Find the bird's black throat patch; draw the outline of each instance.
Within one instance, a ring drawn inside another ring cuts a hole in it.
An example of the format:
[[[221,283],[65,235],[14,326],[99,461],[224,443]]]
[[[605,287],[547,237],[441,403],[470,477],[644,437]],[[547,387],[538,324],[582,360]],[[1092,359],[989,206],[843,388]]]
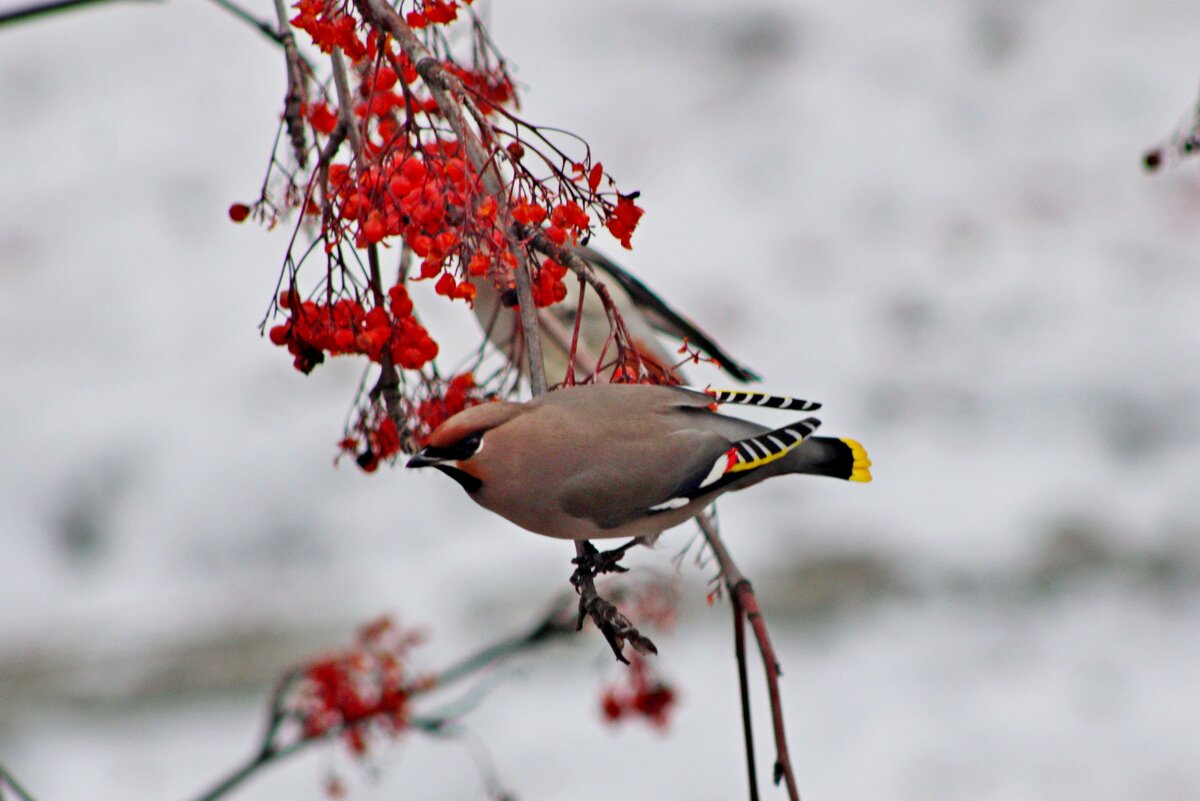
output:
[[[483,485],[482,481],[476,477],[458,468],[444,464],[438,464],[433,466],[459,483],[468,494],[473,494],[481,489]]]

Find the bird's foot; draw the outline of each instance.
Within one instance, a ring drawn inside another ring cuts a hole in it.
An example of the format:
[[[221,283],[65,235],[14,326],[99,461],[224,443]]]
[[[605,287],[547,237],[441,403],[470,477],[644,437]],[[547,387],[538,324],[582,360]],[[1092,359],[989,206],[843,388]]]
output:
[[[608,573],[621,573],[628,572],[629,568],[621,565],[620,561],[631,547],[642,543],[642,538],[634,538],[619,547],[605,551],[599,551],[588,541],[584,541],[584,552],[571,561],[577,566],[571,580],[573,585],[578,586],[580,581],[586,578],[591,578]]]
[[[590,617],[606,639],[618,661],[628,663],[622,652],[626,641],[640,654],[657,654],[657,648],[650,639],[642,635],[634,624],[611,602],[601,596],[596,589],[594,581],[596,576],[608,572],[626,572],[627,568],[619,565],[619,561],[630,547],[639,543],[640,539],[635,539],[618,548],[603,552],[598,551],[590,542],[584,542],[582,552],[573,562],[577,567],[571,578],[572,584],[580,596],[576,629],[581,629],[586,618]]]
[[[605,638],[618,661],[629,664],[622,651],[626,641],[639,654],[657,654],[657,648],[651,640],[640,633],[636,626],[611,603],[593,591],[590,595],[586,593],[581,594],[577,627],[581,629],[584,618],[590,616]]]

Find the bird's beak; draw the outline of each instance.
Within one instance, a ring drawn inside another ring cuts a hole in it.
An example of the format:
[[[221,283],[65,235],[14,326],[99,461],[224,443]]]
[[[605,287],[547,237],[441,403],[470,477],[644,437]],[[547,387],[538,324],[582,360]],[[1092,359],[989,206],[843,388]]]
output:
[[[428,447],[409,459],[405,466],[409,469],[435,466],[444,462],[444,459],[428,455]]]

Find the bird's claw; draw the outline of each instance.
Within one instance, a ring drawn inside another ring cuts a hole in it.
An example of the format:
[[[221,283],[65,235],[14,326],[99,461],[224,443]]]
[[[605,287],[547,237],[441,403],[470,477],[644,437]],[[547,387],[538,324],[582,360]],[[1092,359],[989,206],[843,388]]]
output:
[[[643,654],[657,654],[657,648],[651,640],[640,633],[636,626],[612,603],[599,595],[595,587],[594,580],[597,575],[610,572],[627,572],[628,569],[618,563],[630,546],[640,541],[634,540],[621,547],[602,552],[598,551],[590,542],[584,542],[582,552],[571,562],[577,566],[570,580],[580,597],[576,629],[581,629],[586,618],[590,617],[604,636],[618,661],[628,663],[623,653],[624,646],[627,641],[636,652]]]
[[[623,653],[624,644],[628,642],[635,651],[641,654],[657,654],[657,648],[651,640],[640,633],[636,626],[611,603],[593,592],[581,593],[577,628],[581,628],[585,618],[590,616],[605,638],[618,661],[629,664]]]
[[[571,579],[572,584],[578,588],[580,582],[608,573],[625,573],[630,569],[620,564],[629,548],[639,541],[634,540],[620,547],[605,551],[599,551],[589,542],[584,542],[584,552],[571,561],[577,567]]]

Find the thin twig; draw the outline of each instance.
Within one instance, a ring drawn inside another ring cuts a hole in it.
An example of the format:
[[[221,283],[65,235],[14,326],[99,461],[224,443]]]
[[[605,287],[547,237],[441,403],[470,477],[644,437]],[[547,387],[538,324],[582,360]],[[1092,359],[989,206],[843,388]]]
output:
[[[386,411],[398,430],[404,430],[404,416],[401,409],[400,379],[393,360],[392,351],[390,345],[384,348],[380,361],[381,372],[377,388],[382,394]],[[385,308],[385,301],[382,289],[380,263],[377,246],[371,243],[368,247],[368,259],[371,278],[371,291],[378,308]]]
[[[573,633],[574,627],[566,605],[560,602],[556,604],[538,624],[526,634],[508,639],[489,646],[451,666],[441,671],[437,677],[436,688],[443,688],[478,671],[479,670],[508,656],[548,642],[561,636]]]
[[[423,677],[420,683],[412,687],[409,693],[410,698],[431,693],[484,670],[513,655],[539,647],[573,631],[573,626],[564,604],[557,602],[527,634],[500,641],[473,654],[430,677]],[[282,745],[278,743],[279,732],[285,716],[284,705],[288,689],[298,673],[294,668],[283,675],[272,693],[263,734],[255,753],[193,801],[215,801],[232,791],[266,767],[315,744],[331,740],[343,731],[342,727],[334,727],[320,737],[301,739]],[[406,722],[407,727],[433,733],[445,734],[452,719],[447,714],[411,717]],[[21,797],[22,801],[36,801],[21,790],[0,765],[0,785],[8,778],[9,784]]]
[[[744,611],[737,595],[731,594],[731,606],[734,625],[735,641],[735,656],[738,669],[739,691],[747,766],[747,771],[750,801],[758,801],[757,774],[748,681],[748,670],[745,646],[745,622]]]
[[[261,750],[256,754],[220,780],[206,792],[196,797],[193,801],[213,801],[224,796],[239,786],[268,764],[298,751],[317,741],[313,740],[300,740],[284,748],[276,750]]]
[[[307,141],[303,111],[308,101],[305,66],[299,53],[291,26],[284,0],[274,0],[278,28],[273,37],[282,47],[285,53],[287,82],[283,117],[288,131],[297,163],[303,170],[307,165]],[[228,4],[230,0],[213,0],[223,5]]]
[[[336,728],[321,737],[298,740],[278,748],[265,748],[236,768],[202,795],[196,797],[193,801],[216,801],[229,793],[257,774],[261,770],[268,766],[319,743],[327,742],[342,732],[342,728]],[[434,717],[414,717],[405,722],[411,728],[433,733],[444,733],[450,721],[444,718]]]
[[[21,785],[3,765],[0,765],[0,797],[5,786],[11,789],[21,801],[36,801],[32,795]]]
[[[52,0],[51,2],[39,3],[24,7],[14,9],[0,13],[0,26],[11,23],[19,22],[63,11],[73,10],[84,6],[93,5],[104,2],[109,2],[113,0]]]
[[[230,0],[211,0],[218,6],[259,31],[263,35],[280,45],[284,45],[283,28],[278,30],[265,20],[260,19]]]
[[[357,160],[362,152],[361,135],[353,115],[354,101],[349,85],[346,67],[341,48],[335,46],[330,55],[333,77],[339,105],[338,117],[347,127],[347,133],[353,152],[353,156]]]
[[[527,233],[534,247],[550,256],[553,260],[572,270],[579,278],[587,283],[599,296],[609,321],[610,327],[615,331],[623,331],[624,327],[615,303],[607,286],[596,274],[592,266],[569,248],[555,244],[538,229],[530,229]]]
[[[800,801],[799,791],[796,783],[787,745],[779,683],[781,672],[779,663],[754,591],[748,579],[741,573],[712,522],[704,513],[695,517],[721,567],[721,575],[731,597],[736,599],[752,628],[762,657],[770,702],[776,751],[776,758],[773,774],[774,784],[785,782],[790,801]]]
[[[572,330],[570,345],[567,351],[567,366],[563,382],[566,386],[575,385],[575,370],[576,362],[579,357],[579,340],[585,307],[586,283],[584,277],[578,276],[578,298]],[[596,368],[597,372],[599,368],[598,362]]]

